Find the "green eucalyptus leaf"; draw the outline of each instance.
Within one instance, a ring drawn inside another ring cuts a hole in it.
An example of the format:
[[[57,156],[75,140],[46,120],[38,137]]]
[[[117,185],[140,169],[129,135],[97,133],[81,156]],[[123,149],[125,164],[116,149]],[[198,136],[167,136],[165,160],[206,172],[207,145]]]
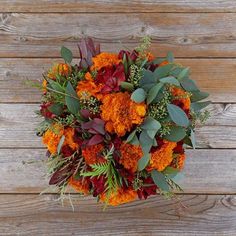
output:
[[[156,170],[152,170],[154,171],[151,171],[151,176],[154,182],[160,190],[168,192],[169,190],[169,186],[166,180],[166,179],[165,175],[160,172]]]
[[[147,91],[153,86],[157,83],[157,79],[155,78],[155,74],[149,70],[143,69],[143,75],[140,81],[140,87],[146,90]]]
[[[132,83],[126,82],[121,82],[120,87],[124,89],[129,91],[133,91],[134,89],[134,87]]]
[[[173,104],[167,104],[167,109],[170,116],[170,117],[174,123],[180,126],[187,127],[189,124],[189,120],[185,112],[179,107]]]
[[[184,144],[189,145],[187,146],[193,147],[191,140],[187,135],[183,140]]]
[[[70,82],[67,83],[66,92],[65,100],[68,110],[73,114],[78,114],[78,113],[80,106],[79,99],[73,87]]]
[[[136,130],[134,130],[134,131],[130,133],[130,134],[127,138],[126,142],[128,143],[132,141],[132,140],[135,136],[136,134]]]
[[[59,104],[53,104],[49,106],[48,109],[49,111],[58,116],[60,116],[63,112],[63,105]]]
[[[166,175],[171,175],[175,174],[175,175],[179,173],[179,169],[168,166],[169,167],[166,167],[162,173]]]
[[[184,70],[183,68],[179,74],[178,74],[177,78],[178,80],[182,80],[187,77],[189,76],[189,68],[184,68]]]
[[[136,134],[135,134],[133,138],[129,143],[133,145],[139,145],[140,144],[138,138]]]
[[[139,88],[137,89],[132,93],[131,98],[134,102],[139,103],[143,102],[145,100],[146,96],[146,92],[143,90],[145,89]]]
[[[185,138],[186,134],[186,132],[185,128],[176,126],[173,126],[170,131],[170,133],[164,136],[164,139],[166,139],[173,142],[178,142]]]
[[[166,56],[168,62],[173,63],[174,61],[174,56],[172,52],[168,52],[167,54],[167,58]]]
[[[151,139],[154,139],[155,135],[156,137],[157,130],[147,130],[147,133]]]
[[[206,101],[204,102],[196,102],[191,104],[191,109],[192,109],[196,112],[197,112],[206,107],[210,104],[212,103],[210,101]]]
[[[191,129],[190,137],[193,149],[194,148],[195,150],[196,146],[195,135],[195,132]]]
[[[149,105],[156,97],[158,93],[163,86],[163,83],[159,83],[157,84],[150,89],[147,96],[147,104]]]
[[[57,91],[60,92],[64,93],[65,91],[65,89],[57,82],[53,80],[49,79],[48,82],[52,89]]]
[[[192,93],[191,100],[191,102],[196,102],[204,99],[208,97],[209,95],[209,93],[200,91],[195,91],[190,93]]]
[[[159,122],[155,119],[149,116],[147,117],[146,118],[141,126],[142,129],[147,130],[158,130],[162,127],[161,126],[160,122]]]
[[[168,65],[157,67],[159,68],[155,69],[154,73],[157,79],[158,79],[168,76],[170,72],[173,67],[173,64],[166,64]]]
[[[72,60],[73,56],[71,51],[67,48],[63,46],[61,48],[61,55],[65,62],[70,64]]]
[[[145,168],[148,164],[150,160],[150,155],[151,154],[147,153],[146,154],[145,153],[141,159],[139,159],[138,164],[138,170],[141,171],[145,169]]]
[[[199,91],[199,90],[195,82],[196,81],[194,81],[190,79],[182,79],[180,82],[182,87],[187,91],[192,92]]]
[[[143,153],[149,153],[150,150],[153,144],[153,139],[151,139],[145,130],[143,130],[140,135],[139,138],[139,142],[141,146]]]
[[[62,146],[63,146],[65,140],[65,136],[63,135],[61,138],[57,147],[57,153],[60,154]]]
[[[160,80],[162,83],[166,83],[178,86],[180,86],[180,83],[177,79],[172,76],[168,76],[168,77],[161,78]]]

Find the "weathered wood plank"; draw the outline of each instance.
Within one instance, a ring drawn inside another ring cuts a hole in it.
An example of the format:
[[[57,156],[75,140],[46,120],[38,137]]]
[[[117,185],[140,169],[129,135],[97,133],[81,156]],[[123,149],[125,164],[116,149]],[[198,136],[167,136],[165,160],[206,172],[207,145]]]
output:
[[[90,36],[103,43],[104,49],[110,51],[118,50],[123,47],[117,42],[121,41],[129,47],[133,47],[139,38],[149,34],[153,39],[153,43],[152,47],[154,54],[161,56],[166,55],[167,50],[173,51],[176,56],[181,57],[236,57],[236,43],[235,39],[236,29],[235,25],[236,21],[236,15],[233,13],[209,13],[205,14],[193,13],[167,13],[151,13],[147,14],[143,13],[138,13],[128,14],[124,13],[114,14],[108,13],[84,14],[80,13],[76,14],[26,14],[11,13],[7,14],[1,14],[0,21],[0,28],[1,32],[0,43],[0,57],[59,57],[58,48],[63,44],[73,49],[75,55],[79,55],[76,49],[76,43],[78,39],[84,36]]]
[[[228,149],[216,150],[211,150],[187,150],[187,155],[186,164],[183,172],[185,177],[179,182],[183,188],[185,193],[202,193],[206,194],[213,193],[236,194],[236,165],[234,164],[236,156],[236,150],[226,150]],[[1,175],[0,182],[0,193],[39,193],[48,187],[48,178],[46,178],[46,167],[43,160],[46,160],[45,154],[47,150],[41,149],[1,149],[0,154],[0,171]]]
[[[166,1],[160,0],[141,0],[143,1],[135,0],[130,1],[122,0],[117,0],[113,1],[107,0],[91,0],[87,1],[81,0],[76,1],[74,0],[69,0],[65,1],[61,0],[50,0],[44,1],[36,0],[33,1],[29,0],[14,0],[9,2],[9,0],[1,0],[1,12],[87,12],[85,13],[92,12],[236,12],[236,6],[235,1],[231,0],[210,0],[206,1],[200,0],[170,0]]]
[[[38,195],[0,195],[0,215],[1,223],[0,227],[2,235],[82,235],[137,235],[156,235],[175,236],[180,235],[187,236],[191,235],[200,236],[214,236],[218,235],[225,236],[232,236],[236,234],[236,211],[235,196],[231,196],[213,195],[214,196],[198,195],[180,196],[178,200],[164,200],[160,197],[154,197],[144,201],[137,201],[133,203],[113,208],[108,208],[102,212],[102,205],[97,205],[96,201],[89,198],[80,200],[75,202],[75,213],[68,204],[63,208],[55,199],[55,195],[36,196]]]
[[[38,109],[40,105],[34,104],[0,104],[0,141],[1,139],[0,147],[30,147],[42,147],[41,141],[35,134],[35,129],[41,119],[38,118],[34,111]],[[198,128],[196,132],[197,144],[199,148],[236,148],[236,104],[226,105],[228,106],[215,104],[211,106],[210,110],[212,115],[211,119],[208,121],[207,125]]]
[[[12,59],[0,58],[0,102],[39,102],[41,95],[39,90],[26,86],[25,82],[27,79],[34,81],[38,80],[42,77],[42,73],[50,67],[50,65],[57,61],[61,61],[58,59],[38,59],[34,58],[28,59]],[[236,102],[236,59],[178,59],[177,62],[182,64],[191,68],[192,78],[195,79],[201,89],[209,92],[211,96],[209,99],[214,102]]]

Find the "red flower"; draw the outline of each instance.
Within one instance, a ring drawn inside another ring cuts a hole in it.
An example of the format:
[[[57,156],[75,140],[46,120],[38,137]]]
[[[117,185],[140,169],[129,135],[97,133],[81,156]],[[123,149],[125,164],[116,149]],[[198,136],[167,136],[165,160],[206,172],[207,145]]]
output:
[[[43,103],[45,104],[41,104],[40,107],[40,111],[41,115],[45,117],[45,118],[49,118],[52,119],[56,117],[57,116],[48,110],[48,108],[53,104],[49,103]]]
[[[93,194],[94,198],[95,197],[104,192],[105,190],[105,182],[106,180],[104,176],[99,176],[101,177],[94,177],[89,180],[93,183],[92,184],[94,189]]]
[[[156,193],[157,187],[153,181],[151,177],[146,178],[148,179],[143,179],[144,186],[137,191],[137,192],[139,199],[147,199],[147,197],[151,195],[155,195]]]
[[[125,81],[124,65],[121,62],[117,67],[111,66],[105,67],[98,71],[97,75],[95,79],[96,83],[98,84],[102,84],[104,85],[101,90],[102,93],[108,93],[112,91],[119,91],[119,87],[121,83],[121,82]]]

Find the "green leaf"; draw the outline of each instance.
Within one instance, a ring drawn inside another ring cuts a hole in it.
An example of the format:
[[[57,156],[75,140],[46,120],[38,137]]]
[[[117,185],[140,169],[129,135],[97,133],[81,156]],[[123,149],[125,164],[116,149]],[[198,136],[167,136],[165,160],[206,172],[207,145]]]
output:
[[[178,172],[179,174],[179,169],[168,166],[169,167],[166,167],[162,173],[166,175],[171,175],[175,174],[175,176]]]
[[[138,165],[138,170],[141,171],[145,169],[145,168],[148,164],[150,160],[150,155],[148,152],[147,154],[143,154],[145,155],[140,159],[139,158]]]
[[[159,122],[155,119],[149,116],[147,117],[146,118],[141,126],[142,129],[147,130],[158,130],[162,127],[161,126],[160,122]]]
[[[184,144],[189,145],[187,146],[193,147],[191,140],[187,135],[183,140]]]
[[[192,92],[199,91],[199,90],[196,84],[193,80],[189,79],[184,79],[180,81],[182,87],[187,91]]]
[[[134,88],[133,84],[132,84],[128,82],[121,82],[120,87],[124,89],[129,91],[133,91],[134,89]]]
[[[155,69],[154,73],[157,79],[158,79],[168,76],[170,72],[173,67],[173,64],[167,64],[167,65],[159,67],[156,69]]]
[[[154,170],[152,171],[151,172],[151,176],[154,182],[160,190],[168,192],[169,190],[169,186],[166,180],[165,175],[160,172],[156,171],[158,170]]]
[[[61,55],[65,62],[70,64],[72,60],[73,56],[71,51],[67,48],[63,46],[61,48]]]
[[[64,93],[65,91],[65,90],[59,83],[55,81],[50,79],[51,80],[48,80],[49,83],[52,89],[57,91],[60,92]]]
[[[136,130],[134,130],[134,131],[130,133],[130,134],[127,138],[126,142],[129,143],[131,141],[133,141],[131,140],[135,137],[136,133]]]
[[[178,80],[182,80],[187,77],[189,76],[189,68],[184,68],[179,74],[177,78]]]
[[[146,96],[146,92],[143,90],[145,89],[139,88],[137,89],[132,93],[131,98],[134,102],[139,103],[143,102],[145,100]]]
[[[53,104],[49,106],[48,109],[49,111],[58,116],[60,116],[63,112],[63,105],[59,104]]]
[[[139,140],[143,153],[149,153],[150,150],[153,144],[153,139],[150,138],[146,131],[142,131],[139,137]]]
[[[173,126],[171,129],[171,130],[169,134],[164,136],[164,139],[166,139],[173,142],[178,142],[182,140],[186,136],[186,132],[184,128],[183,127]]]
[[[61,138],[57,147],[57,153],[60,154],[61,150],[62,147],[65,140],[65,136],[63,135]]]
[[[174,61],[174,56],[172,52],[168,52],[167,55],[167,57],[166,57],[168,61],[168,62],[173,63]]]
[[[157,84],[150,89],[147,96],[147,104],[149,105],[156,97],[158,93],[163,86],[163,83],[159,83]]]
[[[209,95],[210,94],[206,92],[196,91],[194,92],[192,92],[191,101],[192,102],[196,102],[204,99],[208,97]]]
[[[166,61],[166,58],[155,58],[152,62],[154,65],[159,64],[163,63],[162,62]]]
[[[196,147],[195,134],[193,130],[191,128],[190,140],[191,139],[192,146],[195,150]]]
[[[140,87],[141,87],[146,90],[148,90],[157,83],[157,79],[155,78],[155,74],[149,70],[143,69],[143,75],[140,81]]]
[[[196,112],[197,112],[206,107],[210,104],[212,103],[210,101],[206,101],[204,102],[196,102],[191,104],[191,109],[192,109]]]
[[[129,143],[133,145],[139,145],[140,144],[138,138],[136,134],[131,141]]]
[[[189,124],[189,120],[185,112],[179,107],[173,104],[167,104],[167,109],[170,116],[170,117],[174,123],[180,126],[187,127]]]
[[[180,82],[175,78],[173,76],[170,76],[162,78],[159,80],[163,83],[174,84],[172,85],[180,86]]]
[[[122,64],[123,63],[126,76],[128,73],[128,63],[127,58],[125,53],[123,56]]]
[[[70,82],[67,83],[66,92],[65,101],[67,106],[69,110],[72,114],[78,114],[78,113],[80,106],[79,100],[77,95],[73,87]]]

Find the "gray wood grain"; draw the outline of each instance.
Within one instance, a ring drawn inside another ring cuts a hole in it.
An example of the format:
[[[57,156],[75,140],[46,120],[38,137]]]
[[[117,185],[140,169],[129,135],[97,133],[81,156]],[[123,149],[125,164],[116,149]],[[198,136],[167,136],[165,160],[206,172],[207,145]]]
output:
[[[139,235],[145,236],[154,235],[175,236],[179,235],[187,236],[191,235],[198,236],[232,236],[236,234],[236,201],[235,196],[225,195],[227,196],[217,195],[208,196],[204,195],[197,195],[179,196],[179,199],[173,200],[165,200],[161,197],[153,197],[145,201],[136,201],[132,203],[114,208],[108,208],[102,212],[102,205],[98,205],[94,199],[88,198],[77,200],[73,198],[75,209],[74,213],[66,201],[64,209],[58,201],[53,201],[57,197],[54,195],[47,195],[43,196],[33,195],[0,195],[0,217],[1,221],[0,230],[0,235],[53,235],[57,236],[76,235],[128,235],[132,236]]]
[[[13,58],[0,58],[0,102],[15,102],[19,103],[30,102],[40,102],[41,92],[38,90],[26,85],[26,80],[35,81],[39,81],[42,77],[42,73],[50,68],[53,63],[63,61],[60,59],[44,59],[32,58],[28,59],[22,58],[17,59]],[[235,94],[236,86],[236,59],[177,59],[176,62],[182,64],[183,66],[190,67],[191,71],[191,76],[197,83],[200,88],[210,93],[209,99],[214,102],[236,102],[236,92]],[[77,59],[73,62],[76,63]]]
[[[210,0],[206,1],[200,0],[169,0],[165,1],[161,0],[132,0],[128,1],[124,0],[91,0],[87,1],[81,0],[65,0],[67,1],[59,0],[48,0],[44,1],[36,0],[33,1],[29,0],[1,0],[1,11],[4,12],[87,12],[125,12],[129,13],[136,12],[199,12],[236,12],[236,6],[235,1],[231,0]]]
[[[185,167],[183,171],[184,178],[178,182],[183,188],[185,193],[199,193],[210,194],[214,193],[229,194],[236,194],[236,167],[235,162],[236,154],[236,150],[231,150],[224,149],[220,150],[187,150]],[[41,149],[0,149],[0,171],[1,175],[0,182],[0,193],[39,193],[47,188],[49,179],[46,175],[46,165],[44,161],[46,160],[45,154],[47,150]],[[53,189],[49,189],[48,192],[53,192]]]
[[[78,50],[76,50],[76,44],[81,37],[87,36],[94,37],[97,41],[102,42],[103,50],[114,51],[125,47],[118,42],[122,41],[127,46],[131,48],[145,35],[149,35],[153,38],[152,50],[155,55],[162,56],[166,55],[166,51],[173,51],[176,57],[236,57],[235,29],[236,17],[235,13],[210,13],[206,14],[192,13],[151,13],[147,14],[143,13],[134,13],[130,14],[124,13],[107,13],[85,14],[81,13],[75,14],[33,14],[5,13],[0,15],[0,27],[1,31],[0,44],[0,57],[59,57],[59,47],[64,44],[73,50],[74,54],[78,56]]]

